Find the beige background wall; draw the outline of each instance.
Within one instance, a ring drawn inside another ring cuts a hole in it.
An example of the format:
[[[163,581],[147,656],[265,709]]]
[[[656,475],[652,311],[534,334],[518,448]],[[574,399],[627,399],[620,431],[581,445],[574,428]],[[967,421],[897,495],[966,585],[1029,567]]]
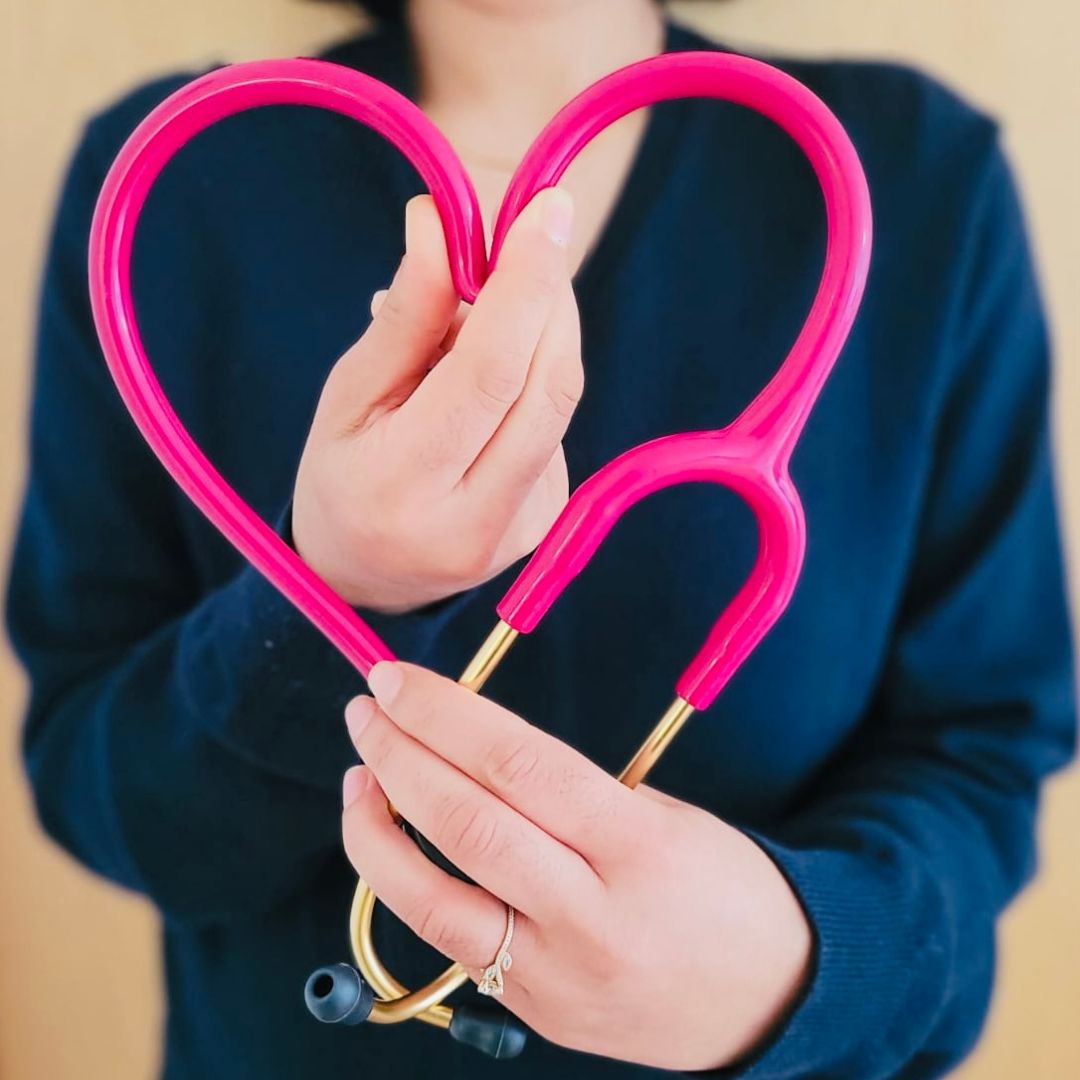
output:
[[[20,486],[22,425],[34,293],[43,236],[63,164],[85,115],[142,78],[171,69],[226,59],[306,53],[356,24],[348,12],[285,0],[98,0],[13,2],[2,5],[0,91],[3,102],[0,268],[0,550],[4,549]],[[1080,217],[1080,81],[1075,53],[1080,11],[1072,0],[743,0],[737,4],[681,4],[683,15],[735,43],[756,43],[813,53],[858,53],[907,58],[929,68],[1002,117],[1027,198],[1057,332],[1059,359],[1057,408],[1062,481],[1075,566],[1080,567]],[[133,1080],[153,1075],[161,1010],[153,915],[144,904],[88,877],[42,840],[30,812],[14,748],[23,687],[7,653],[0,655],[0,1076],[7,1080]],[[1001,983],[987,1036],[974,1062],[962,1071],[966,1080],[1060,1080],[1080,1075],[1080,900],[1080,774],[1074,771],[1050,790],[1043,826],[1043,876],[1005,921]],[[66,1017],[62,1033],[53,1017],[59,997]]]

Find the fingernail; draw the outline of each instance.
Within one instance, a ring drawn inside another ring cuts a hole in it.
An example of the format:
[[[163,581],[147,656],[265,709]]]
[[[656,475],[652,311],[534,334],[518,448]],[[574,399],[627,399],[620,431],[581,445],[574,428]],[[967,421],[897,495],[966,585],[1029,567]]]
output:
[[[347,727],[354,740],[360,735],[369,723],[377,708],[376,703],[372,697],[361,695],[349,702],[345,710],[345,718]]]
[[[367,681],[370,690],[381,705],[388,705],[394,700],[403,682],[403,675],[399,666],[391,662],[384,661],[376,664],[370,670]]]
[[[376,291],[373,295],[370,302],[370,312],[373,317],[377,315],[379,310],[382,306],[388,294],[389,289],[382,289]]]
[[[347,809],[360,798],[368,782],[368,770],[362,766],[358,765],[349,768],[344,774],[342,786],[342,794],[343,808]]]
[[[564,247],[569,243],[573,217],[573,206],[572,199],[566,191],[557,187],[549,189],[543,194],[542,215],[543,226],[548,237],[559,246]]]

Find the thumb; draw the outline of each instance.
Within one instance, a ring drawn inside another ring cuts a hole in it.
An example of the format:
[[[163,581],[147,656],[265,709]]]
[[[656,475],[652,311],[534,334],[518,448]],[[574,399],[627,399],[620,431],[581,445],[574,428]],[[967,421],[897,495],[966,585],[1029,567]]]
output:
[[[348,430],[374,406],[387,403],[395,405],[406,399],[429,368],[458,311],[459,300],[451,278],[444,234],[441,221],[431,196],[415,196],[406,207],[406,252],[389,288],[373,308],[373,321],[362,337],[339,359],[328,378],[321,407],[331,413],[335,423]]]

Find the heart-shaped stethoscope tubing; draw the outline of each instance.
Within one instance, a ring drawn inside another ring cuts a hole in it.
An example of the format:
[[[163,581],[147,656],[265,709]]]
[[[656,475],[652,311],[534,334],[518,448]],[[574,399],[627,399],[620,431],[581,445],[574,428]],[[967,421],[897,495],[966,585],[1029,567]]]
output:
[[[621,515],[645,496],[669,486],[692,482],[717,482],[742,496],[756,515],[759,550],[751,572],[676,685],[677,697],[618,778],[632,788],[644,778],[693,711],[707,708],[786,609],[802,568],[806,535],[804,512],[787,468],[797,440],[853,325],[868,273],[872,228],[869,191],[857,153],[841,124],[822,101],[794,78],[762,62],[718,51],[666,54],[628,66],[598,81],[563,108],[534,142],[508,187],[494,230],[491,267],[512,222],[537,191],[557,183],[580,150],[605,127],[632,111],[674,98],[716,98],[752,108],[777,123],[799,144],[814,168],[823,193],[827,223],[826,266],[809,314],[785,362],[739,417],[724,429],[668,435],[626,451],[581,485],[497,608],[500,620],[460,679],[474,691],[481,688],[518,634],[531,632],[573,577],[583,569]],[[320,61],[296,59],[241,64],[211,72],[177,91],[147,117],[125,144],[106,178],[95,213],[90,241],[90,299],[104,355],[122,397],[144,437],[179,485],[218,529],[366,676],[373,663],[395,657],[353,609],[322,581],[234,491],[191,438],[166,397],[141,342],[131,288],[131,255],[138,218],[160,170],[189,139],[225,116],[268,104],[304,104],[343,113],[383,135],[409,158],[435,199],[445,232],[454,284],[463,299],[473,301],[489,272],[479,208],[471,182],[446,139],[413,102],[363,73]],[[360,880],[350,916],[350,938],[362,978],[344,964],[318,970],[305,990],[311,1010],[327,1021],[394,1023],[416,1017],[500,1058],[519,1052],[525,1034],[506,1015],[489,1017],[471,1006],[451,1008],[441,1003],[469,977],[456,963],[425,987],[409,993],[380,962],[370,936],[375,897]]]

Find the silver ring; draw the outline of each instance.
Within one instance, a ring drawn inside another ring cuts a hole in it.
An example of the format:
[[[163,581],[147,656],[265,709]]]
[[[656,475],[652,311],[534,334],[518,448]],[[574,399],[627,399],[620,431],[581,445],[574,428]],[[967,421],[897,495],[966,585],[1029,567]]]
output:
[[[512,959],[509,951],[513,936],[515,921],[515,910],[509,903],[506,908],[507,913],[506,930],[501,944],[492,964],[485,969],[476,989],[481,994],[497,998],[504,994],[504,973],[511,969]]]

